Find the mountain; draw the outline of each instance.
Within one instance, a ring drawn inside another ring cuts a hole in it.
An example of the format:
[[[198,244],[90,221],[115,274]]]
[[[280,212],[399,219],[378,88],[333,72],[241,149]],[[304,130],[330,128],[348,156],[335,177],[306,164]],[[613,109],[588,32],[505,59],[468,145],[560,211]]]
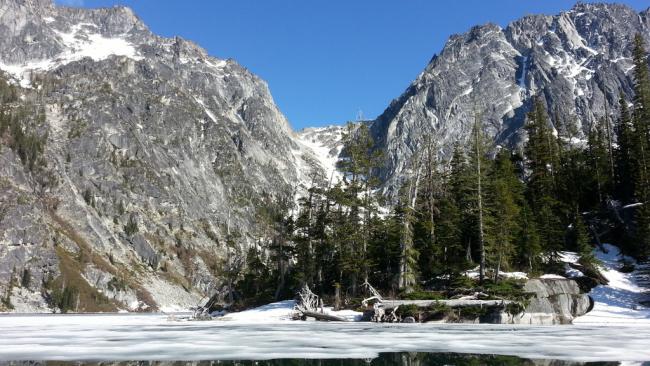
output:
[[[632,39],[636,33],[641,33],[646,39],[650,39],[650,9],[639,13],[624,5],[578,3],[573,9],[555,16],[532,15],[513,22],[504,29],[494,24],[479,25],[466,33],[450,37],[440,54],[434,56],[423,72],[409,86],[373,123],[372,130],[378,149],[382,150],[387,158],[386,165],[380,170],[385,192],[394,195],[402,181],[407,164],[427,136],[433,136],[443,158],[449,157],[454,142],[467,143],[476,114],[481,119],[485,131],[499,144],[520,148],[526,137],[522,127],[534,96],[540,96],[549,108],[549,112],[556,129],[577,128],[581,138],[592,123],[606,114],[616,116],[620,91],[630,98],[632,94],[631,63]]]
[[[85,311],[188,309],[206,295],[226,293],[227,283],[238,275],[248,247],[267,244],[277,230],[274,218],[295,205],[296,199],[316,180],[335,183],[342,178],[335,165],[343,149],[344,126],[331,126],[294,132],[275,104],[265,82],[232,60],[217,59],[189,40],[156,36],[129,8],[84,9],[55,6],[51,0],[0,0],[0,220],[0,310],[45,311],[54,307]],[[428,136],[433,136],[442,157],[446,158],[455,142],[466,143],[476,114],[480,116],[486,131],[499,144],[519,148],[527,137],[522,127],[533,97],[543,97],[558,133],[577,127],[581,139],[589,125],[606,114],[615,115],[619,91],[631,97],[631,38],[638,32],[650,40],[650,10],[639,13],[623,5],[581,4],[556,16],[527,16],[504,28],[489,23],[452,37],[412,84],[376,120],[368,122],[377,147],[387,159],[380,171],[386,193],[394,196],[404,177],[407,164]]]
[[[220,289],[227,274],[241,259],[245,248],[255,242],[269,225],[268,214],[278,202],[293,202],[293,196],[310,184],[314,175],[326,176],[317,153],[299,139],[275,104],[265,82],[232,60],[216,59],[191,42],[180,38],[163,38],[153,34],[129,8],[119,7],[92,10],[56,6],[49,0],[0,0],[0,67],[9,83],[17,86],[18,104],[38,117],[14,117],[19,129],[6,135],[0,150],[0,296],[20,311],[46,309],[45,299],[68,287],[81,293],[79,310],[153,309],[195,305],[201,297]],[[29,169],[16,141],[23,135],[42,139],[42,168]],[[17,284],[27,275],[27,287]]]

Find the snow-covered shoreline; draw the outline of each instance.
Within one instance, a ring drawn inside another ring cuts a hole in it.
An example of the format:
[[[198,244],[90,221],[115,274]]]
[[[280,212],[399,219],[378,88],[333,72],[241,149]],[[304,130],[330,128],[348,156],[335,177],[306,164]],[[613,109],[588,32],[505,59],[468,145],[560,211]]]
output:
[[[574,319],[573,323],[580,325],[605,326],[650,326],[650,308],[639,305],[639,301],[650,301],[650,289],[641,287],[636,283],[636,279],[638,270],[628,273],[619,272],[622,258],[629,263],[634,263],[634,259],[622,257],[618,248],[612,245],[603,244],[606,253],[601,250],[595,250],[596,257],[600,262],[600,271],[609,282],[607,285],[600,285],[593,289],[589,294],[595,301],[593,310],[585,315]],[[284,300],[240,312],[228,313],[214,320],[232,323],[253,324],[271,324],[281,322],[290,322],[294,313],[295,300]],[[331,308],[325,307],[325,313],[342,317],[350,321],[359,321],[363,313],[350,310],[335,311]],[[567,276],[556,276],[560,278],[572,278],[576,271],[571,269],[567,263],[577,262],[578,258],[574,253],[564,252],[561,259],[567,264]],[[148,315],[155,315],[166,316],[170,314],[180,316],[188,314],[179,307],[165,307],[161,312]],[[30,313],[0,313],[0,316],[22,315],[23,316],[48,314],[47,311]],[[526,274],[522,272],[505,273],[508,277],[521,278],[528,278]],[[121,314],[133,316],[142,313],[134,313],[122,312]],[[550,274],[545,277],[551,278]]]
[[[622,265],[619,260],[624,259],[631,264],[636,262],[631,258],[623,258],[618,248],[612,245],[603,244],[606,253],[598,249],[595,253],[597,259],[601,262],[600,271],[609,282],[607,285],[599,285],[588,294],[594,299],[594,309],[585,315],[574,320],[574,324],[583,324],[616,325],[627,324],[637,326],[650,326],[650,308],[642,307],[638,302],[643,301],[650,301],[650,289],[639,286],[636,279],[639,270],[637,267],[633,272],[625,273],[619,271]]]
[[[215,319],[217,320],[241,323],[274,323],[279,322],[292,321],[292,317],[294,313],[294,307],[296,302],[293,300],[287,300],[269,304],[240,312],[230,313]],[[344,318],[348,321],[359,321],[363,314],[352,310],[345,310],[335,311],[330,307],[324,307],[323,311],[327,314],[334,315]]]

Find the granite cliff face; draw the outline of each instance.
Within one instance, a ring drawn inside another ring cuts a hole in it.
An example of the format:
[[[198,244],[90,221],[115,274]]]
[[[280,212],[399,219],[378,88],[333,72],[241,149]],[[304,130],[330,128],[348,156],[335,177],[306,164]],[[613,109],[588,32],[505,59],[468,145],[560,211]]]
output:
[[[395,99],[382,115],[375,120],[372,128],[378,148],[385,152],[387,161],[381,172],[386,192],[394,194],[400,183],[409,160],[429,134],[437,143],[442,157],[449,157],[454,142],[467,142],[476,114],[481,119],[485,131],[499,144],[519,147],[526,138],[522,127],[533,96],[540,96],[549,107],[549,114],[558,130],[575,126],[580,131],[578,138],[584,137],[584,130],[607,112],[616,115],[618,98],[620,91],[630,97],[632,93],[631,62],[632,39],[637,32],[650,39],[650,10],[639,13],[624,5],[580,3],[569,11],[553,16],[535,15],[525,17],[508,25],[505,29],[493,24],[474,27],[464,34],[452,36],[442,50],[399,98]]]
[[[265,228],[264,208],[280,201],[293,202],[293,197],[314,174],[325,172],[313,150],[300,141],[274,103],[266,83],[233,61],[213,58],[195,44],[180,38],[162,38],[152,34],[130,9],[121,7],[94,10],[60,7],[47,0],[0,0],[0,67],[6,80],[18,86],[19,102],[39,117],[21,120],[22,130],[45,138],[42,156],[47,166],[39,173],[28,170],[7,137],[0,149],[0,292],[20,311],[44,309],[44,285],[80,282],[75,288],[106,303],[105,309],[138,309],[196,305],[201,296],[219,289],[225,272],[237,265],[244,247],[254,242]],[[53,182],[45,186],[38,184],[43,174],[53,175]],[[237,236],[236,244],[226,245],[227,231]],[[19,286],[25,268],[28,272],[29,286]],[[78,310],[98,310],[93,304]]]

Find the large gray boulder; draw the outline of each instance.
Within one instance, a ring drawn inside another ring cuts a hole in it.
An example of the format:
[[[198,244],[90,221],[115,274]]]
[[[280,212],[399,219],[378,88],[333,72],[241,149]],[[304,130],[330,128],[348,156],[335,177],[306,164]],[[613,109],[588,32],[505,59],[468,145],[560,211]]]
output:
[[[570,324],[572,320],[589,312],[593,307],[593,300],[587,295],[581,292],[579,286],[574,280],[568,279],[529,279],[524,286],[525,291],[534,294],[525,308],[524,312],[517,314],[510,314],[506,312],[501,312],[494,315],[492,320],[496,323],[511,324],[547,325],[562,324]]]

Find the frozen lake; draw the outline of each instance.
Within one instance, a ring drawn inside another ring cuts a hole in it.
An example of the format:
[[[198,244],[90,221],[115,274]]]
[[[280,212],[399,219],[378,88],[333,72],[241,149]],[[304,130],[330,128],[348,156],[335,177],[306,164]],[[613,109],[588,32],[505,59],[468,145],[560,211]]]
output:
[[[399,352],[421,352],[427,357],[443,357],[441,354],[452,354],[445,357],[461,357],[455,354],[507,355],[530,359],[577,361],[650,361],[650,329],[647,325],[625,326],[582,325],[538,327],[492,325],[333,323],[280,321],[271,323],[245,322],[220,320],[201,322],[175,321],[164,315],[121,315],[0,315],[0,361],[88,361],[251,360],[296,359],[375,359],[382,353],[380,360],[389,357],[415,356]]]

